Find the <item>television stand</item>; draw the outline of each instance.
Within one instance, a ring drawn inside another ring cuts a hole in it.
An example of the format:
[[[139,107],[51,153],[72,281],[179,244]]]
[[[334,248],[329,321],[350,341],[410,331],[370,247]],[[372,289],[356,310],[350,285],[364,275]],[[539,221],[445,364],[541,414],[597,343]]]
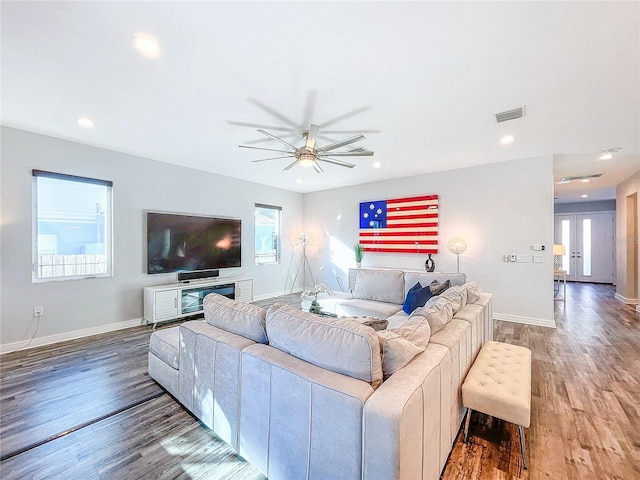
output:
[[[144,318],[147,324],[153,323],[154,330],[158,322],[180,319],[203,313],[203,298],[210,293],[217,293],[238,301],[247,302],[253,301],[253,280],[249,278],[217,278],[212,280],[154,286],[144,288]]]

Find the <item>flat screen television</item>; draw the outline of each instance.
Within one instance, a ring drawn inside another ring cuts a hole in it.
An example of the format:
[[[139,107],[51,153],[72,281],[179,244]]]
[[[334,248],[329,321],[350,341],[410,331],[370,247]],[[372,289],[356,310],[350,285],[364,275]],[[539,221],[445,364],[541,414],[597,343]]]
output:
[[[151,212],[147,212],[147,274],[153,274],[210,270],[241,266],[241,220],[206,216]]]

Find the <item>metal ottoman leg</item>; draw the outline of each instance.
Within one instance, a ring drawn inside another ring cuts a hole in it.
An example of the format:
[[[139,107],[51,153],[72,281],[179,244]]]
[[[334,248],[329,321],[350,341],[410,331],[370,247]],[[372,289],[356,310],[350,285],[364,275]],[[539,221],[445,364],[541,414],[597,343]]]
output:
[[[518,427],[519,431],[520,442],[521,452],[523,463],[524,470],[525,469],[527,469],[527,464],[525,450],[525,444],[524,431],[523,426],[519,425]]]
[[[467,443],[468,433],[469,426],[472,409],[468,408],[467,410],[467,414],[465,422],[464,435],[464,443]]]

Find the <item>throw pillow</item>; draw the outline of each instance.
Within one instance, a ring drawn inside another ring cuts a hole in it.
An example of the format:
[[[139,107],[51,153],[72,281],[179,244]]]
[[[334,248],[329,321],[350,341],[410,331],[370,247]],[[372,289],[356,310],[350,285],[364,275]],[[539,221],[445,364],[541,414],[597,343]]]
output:
[[[435,296],[439,295],[449,288],[451,287],[451,281],[449,280],[444,281],[446,282],[441,283],[436,280],[434,280],[430,285],[431,292],[433,296]]]
[[[420,348],[397,333],[389,330],[383,330],[377,332],[379,342],[382,355],[382,360],[383,376],[385,380],[395,372],[403,367],[407,364],[417,355],[424,351],[424,348]]]
[[[407,296],[403,305],[403,309],[405,313],[410,314],[417,308],[425,305],[426,302],[431,298],[432,294],[430,287],[424,287],[418,282],[408,291]]]

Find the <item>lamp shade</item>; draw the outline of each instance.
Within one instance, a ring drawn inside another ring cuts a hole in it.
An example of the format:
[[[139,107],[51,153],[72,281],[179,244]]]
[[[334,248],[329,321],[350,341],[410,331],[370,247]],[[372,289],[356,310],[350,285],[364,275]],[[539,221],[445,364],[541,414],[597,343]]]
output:
[[[562,256],[566,255],[566,250],[564,245],[562,244],[554,244],[553,247],[553,255],[556,256]]]
[[[467,243],[465,239],[461,237],[453,237],[448,241],[447,246],[448,250],[452,253],[456,254],[460,254],[467,250]]]

